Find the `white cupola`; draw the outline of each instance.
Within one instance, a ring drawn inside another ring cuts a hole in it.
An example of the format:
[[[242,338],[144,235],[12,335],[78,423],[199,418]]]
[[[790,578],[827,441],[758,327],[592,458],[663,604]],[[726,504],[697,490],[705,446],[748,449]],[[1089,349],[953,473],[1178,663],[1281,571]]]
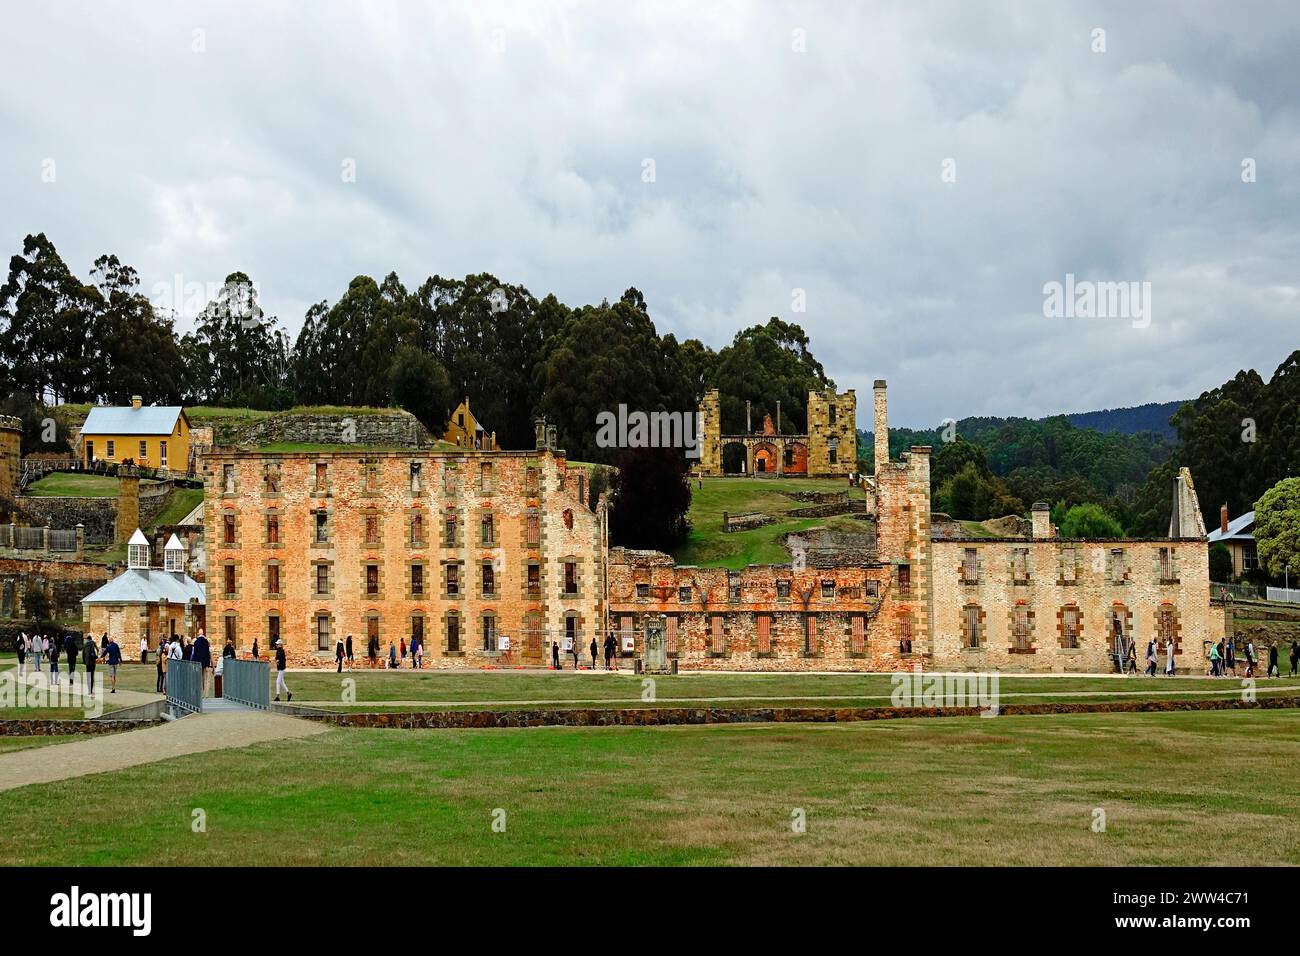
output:
[[[150,566],[150,547],[147,539],[138,527],[128,542],[128,569],[141,569],[148,570]]]
[[[174,532],[169,538],[164,547],[164,566],[166,571],[173,572],[184,572],[186,549]]]

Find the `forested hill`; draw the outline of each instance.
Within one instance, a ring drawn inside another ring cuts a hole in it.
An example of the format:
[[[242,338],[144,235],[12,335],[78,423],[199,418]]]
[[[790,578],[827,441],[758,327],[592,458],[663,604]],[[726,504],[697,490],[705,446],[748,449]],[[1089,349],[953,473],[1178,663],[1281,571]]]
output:
[[[1173,440],[1177,433],[1170,420],[1174,414],[1185,402],[1174,401],[1161,403],[1150,403],[1139,406],[1069,414],[1065,416],[1075,427],[1095,429],[1102,432],[1126,434],[1137,434],[1143,432],[1151,432]]]

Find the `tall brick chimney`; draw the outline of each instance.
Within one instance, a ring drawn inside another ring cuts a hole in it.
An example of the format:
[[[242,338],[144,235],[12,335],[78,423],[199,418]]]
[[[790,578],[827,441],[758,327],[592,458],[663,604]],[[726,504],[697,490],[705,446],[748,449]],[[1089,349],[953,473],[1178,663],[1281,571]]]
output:
[[[126,543],[139,526],[139,473],[133,465],[118,465],[118,487],[117,510],[115,530],[115,539],[118,544]]]
[[[1220,528],[1221,534],[1226,535],[1228,531],[1229,517],[1228,505],[1224,502],[1221,506],[1220,519]]]
[[[886,381],[878,378],[874,383],[874,438],[875,472],[879,476],[889,459],[889,444]]]
[[[1035,502],[1031,508],[1032,538],[1036,540],[1049,539],[1055,537],[1051,520],[1051,508],[1046,502]]]

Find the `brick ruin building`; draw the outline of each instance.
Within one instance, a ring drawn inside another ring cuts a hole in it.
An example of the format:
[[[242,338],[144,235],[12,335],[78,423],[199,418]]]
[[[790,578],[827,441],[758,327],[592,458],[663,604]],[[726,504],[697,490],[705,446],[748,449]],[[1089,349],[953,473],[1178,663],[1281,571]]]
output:
[[[571,467],[543,432],[534,452],[445,451],[276,453],[216,449],[206,460],[207,610],[210,634],[219,641],[228,636],[245,652],[256,637],[264,653],[276,636],[284,639],[293,664],[332,664],[335,637],[351,633],[358,658],[375,635],[384,653],[403,636],[423,635],[428,667],[545,665],[553,645],[572,637],[580,651],[614,631],[625,658],[644,657],[649,634],[679,669],[889,671],[917,666],[950,670],[1094,672],[1110,670],[1116,637],[1136,643],[1139,667],[1151,639],[1175,641],[1180,672],[1204,670],[1208,643],[1224,633],[1223,609],[1210,601],[1206,542],[1190,473],[1178,475],[1170,534],[1160,539],[1068,540],[1057,538],[1045,506],[1036,505],[1028,537],[961,540],[931,533],[929,447],[915,447],[893,462],[889,459],[886,384],[874,386],[876,465],[862,483],[875,528],[874,547],[846,550],[842,563],[822,561],[730,569],[678,566],[669,555],[608,547],[605,499],[589,504],[585,470]],[[851,392],[839,411],[809,422],[853,426]],[[705,442],[704,471],[720,462]],[[716,413],[716,391],[703,404]]]
[[[776,423],[766,416],[761,430],[753,431],[748,402],[746,410],[746,433],[739,435],[724,435],[721,431],[721,404],[719,390],[711,389],[705,394],[698,407],[700,458],[693,471],[699,477],[718,477],[727,473],[724,464],[725,453],[731,445],[744,450],[743,470],[736,473],[754,476],[847,477],[857,470],[856,396],[853,389],[838,394],[833,390],[809,391],[806,408],[808,433],[797,435],[782,434],[778,401]]]

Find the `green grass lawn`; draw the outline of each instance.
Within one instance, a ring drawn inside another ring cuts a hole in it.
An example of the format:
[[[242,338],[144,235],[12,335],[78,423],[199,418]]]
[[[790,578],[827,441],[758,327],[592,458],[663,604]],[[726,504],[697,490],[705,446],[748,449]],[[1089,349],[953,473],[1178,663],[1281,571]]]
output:
[[[166,503],[162,509],[144,530],[151,532],[156,528],[163,525],[177,525],[195,508],[203,503],[203,488],[175,488],[170,494]]]
[[[36,497],[116,497],[118,493],[118,479],[114,477],[81,473],[70,472],[50,474],[31,484],[24,494]],[[141,479],[141,485],[156,484],[151,480]]]
[[[52,735],[50,736],[0,736],[0,754],[41,747],[78,740],[85,739],[87,735]]]
[[[811,865],[1239,865],[1300,864],[1300,723],[1291,712],[1234,712],[907,720],[873,724],[439,731],[335,730],[310,738],[207,753],[15,791],[0,803],[0,851],[9,865]],[[77,824],[49,840],[48,822],[29,812],[32,806],[77,806]],[[205,812],[206,833],[191,831],[195,809]],[[1106,813],[1105,833],[1091,829],[1098,808]],[[806,819],[805,833],[790,826],[797,813]]]
[[[689,540],[673,554],[679,564],[740,569],[749,564],[788,563],[792,558],[782,542],[784,534],[820,526],[863,533],[871,529],[871,524],[844,516],[825,518],[792,518],[747,531],[724,534],[721,529],[723,511],[735,514],[762,512],[775,516],[806,505],[781,493],[804,491],[831,492],[849,491],[853,497],[862,497],[862,489],[850,489],[844,479],[792,479],[714,478],[692,485],[692,500],[689,517],[692,527]]]

